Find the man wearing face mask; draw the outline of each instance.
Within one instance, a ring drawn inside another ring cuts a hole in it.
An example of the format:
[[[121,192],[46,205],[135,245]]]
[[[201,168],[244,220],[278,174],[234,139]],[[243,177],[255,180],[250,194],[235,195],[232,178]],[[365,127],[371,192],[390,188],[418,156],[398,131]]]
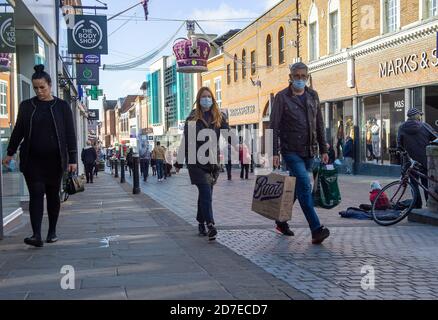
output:
[[[318,153],[318,147],[323,163],[327,164],[329,160],[327,145],[324,134],[324,125],[317,92],[306,86],[308,78],[308,68],[303,62],[293,64],[290,68],[289,86],[278,93],[275,97],[270,120],[273,133],[273,166],[279,166],[279,152],[280,151],[292,176],[296,176],[295,201],[297,197],[312,232],[312,244],[321,244],[330,234],[328,229],[321,225],[313,204],[312,189],[308,172],[312,167],[314,158]],[[294,235],[287,222],[277,222],[277,230],[283,234],[290,236]],[[279,151],[279,140],[281,148]]]

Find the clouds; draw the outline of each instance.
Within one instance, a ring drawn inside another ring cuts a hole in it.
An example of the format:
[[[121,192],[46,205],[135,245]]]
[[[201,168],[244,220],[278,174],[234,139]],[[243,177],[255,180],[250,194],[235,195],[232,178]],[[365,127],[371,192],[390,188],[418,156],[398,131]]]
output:
[[[205,31],[209,33],[215,33],[219,35],[224,33],[231,29],[242,28],[249,24],[253,20],[261,14],[248,9],[234,8],[226,3],[222,2],[217,8],[195,9],[191,15],[196,20],[215,20],[213,21],[201,21],[200,24]],[[228,20],[226,21],[219,21],[221,20]]]

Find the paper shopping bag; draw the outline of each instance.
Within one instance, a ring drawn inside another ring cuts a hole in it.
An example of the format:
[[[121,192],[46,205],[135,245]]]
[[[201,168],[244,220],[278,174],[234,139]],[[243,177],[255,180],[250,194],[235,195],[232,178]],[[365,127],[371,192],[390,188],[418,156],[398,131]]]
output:
[[[253,211],[269,219],[283,222],[291,220],[295,188],[296,178],[288,176],[272,173],[269,174],[257,176],[254,189],[252,204],[252,211]]]

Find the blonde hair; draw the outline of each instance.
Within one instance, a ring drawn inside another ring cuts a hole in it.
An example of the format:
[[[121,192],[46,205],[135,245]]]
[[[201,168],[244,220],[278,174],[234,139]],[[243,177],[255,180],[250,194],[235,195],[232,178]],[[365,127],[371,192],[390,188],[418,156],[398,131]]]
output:
[[[203,113],[202,108],[200,104],[201,95],[205,92],[203,91],[208,91],[211,95],[213,103],[211,109],[213,118],[212,122],[216,128],[222,127],[221,126],[223,118],[222,114],[219,109],[218,105],[213,93],[209,87],[203,87],[201,88],[200,88],[197,94],[194,113],[191,119],[189,119],[194,121],[203,120]]]

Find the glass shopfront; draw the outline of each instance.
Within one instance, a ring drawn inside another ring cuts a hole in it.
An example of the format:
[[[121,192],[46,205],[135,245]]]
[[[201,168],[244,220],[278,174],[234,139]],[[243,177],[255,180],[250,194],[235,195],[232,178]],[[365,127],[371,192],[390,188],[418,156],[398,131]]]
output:
[[[353,110],[353,100],[345,100],[343,101],[331,102],[328,104],[329,110],[329,119],[324,119],[324,121],[329,121],[329,138],[327,139],[329,144],[333,145],[337,159],[343,159],[343,150],[345,142],[348,136],[352,137],[354,139]],[[325,116],[324,110],[322,110],[323,115]]]
[[[397,165],[401,163],[395,152],[397,144],[397,134],[399,126],[405,119],[405,90],[400,90],[391,92],[360,98],[360,113],[361,153],[361,161],[383,165],[393,164]]]
[[[428,123],[438,132],[438,85],[434,86],[431,86],[425,87],[425,105],[424,109],[425,113],[425,121]]]

